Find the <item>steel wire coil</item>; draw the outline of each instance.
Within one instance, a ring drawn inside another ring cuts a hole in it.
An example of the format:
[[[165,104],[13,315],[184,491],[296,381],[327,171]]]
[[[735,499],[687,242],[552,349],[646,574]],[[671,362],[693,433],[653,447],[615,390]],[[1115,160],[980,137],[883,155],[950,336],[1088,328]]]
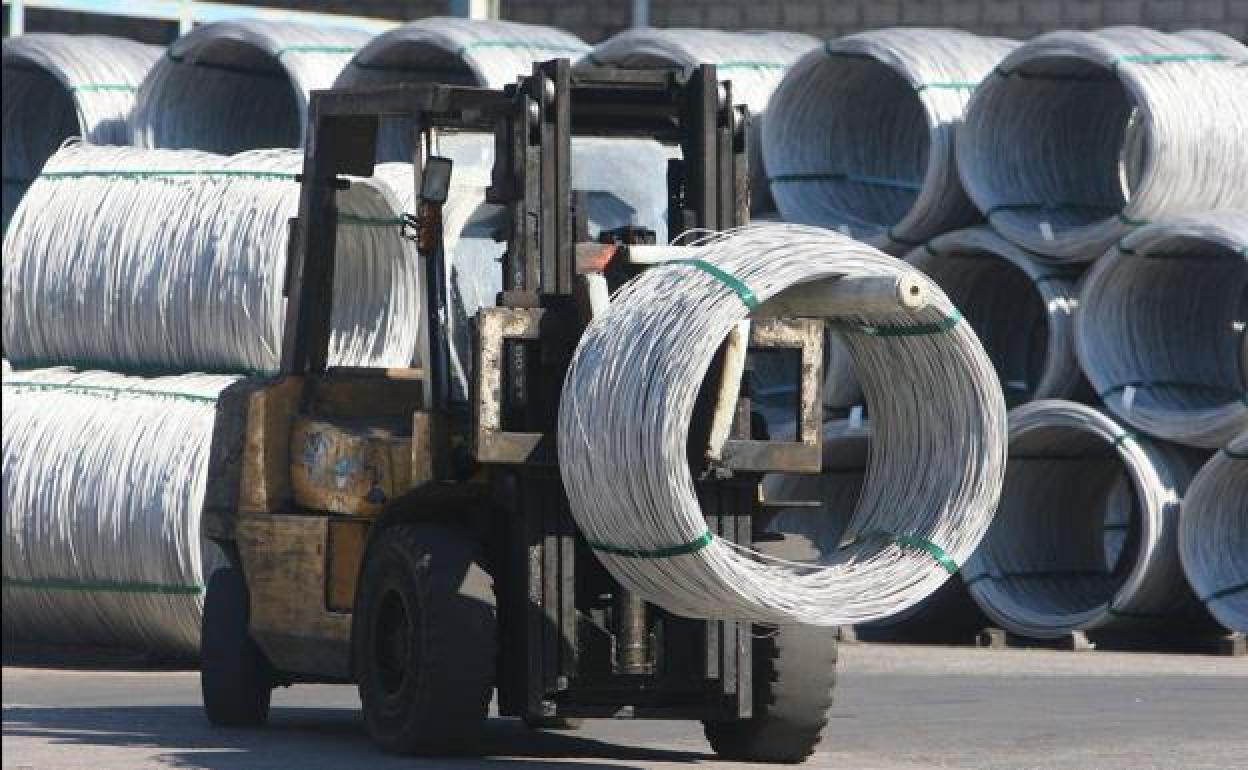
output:
[[[3,342],[6,355],[23,367],[64,364],[148,373],[194,370],[221,372],[273,372],[280,363],[286,300],[283,295],[290,220],[298,211],[301,154],[292,150],[254,151],[226,157],[197,152],[72,145],[55,154],[23,200],[5,237],[3,255]],[[410,366],[417,348],[421,317],[415,246],[402,235],[401,209],[386,183],[354,178],[349,189],[338,193],[339,221],[329,357],[333,365]]]
[[[1184,571],[1193,590],[1212,615],[1223,625],[1233,631],[1248,632],[1248,432],[1233,440],[1208,460],[1193,479],[1183,500],[1179,534],[1180,555]]]
[[[199,26],[173,43],[144,80],[137,95],[131,119],[135,145],[151,148],[188,148],[227,154],[253,149],[302,146],[305,131],[310,91],[330,87],[349,58],[371,38],[361,30],[316,26],[295,22],[251,19],[219,22]]]
[[[636,28],[623,31],[598,44],[581,62],[581,66],[611,66],[646,69],[673,69],[687,75],[703,63],[715,64],[718,79],[730,82],[733,102],[747,106],[751,115],[750,139],[748,148],[751,183],[751,210],[763,212],[774,208],[767,182],[762,141],[762,129],[770,98],[789,68],[805,53],[820,46],[816,38],[800,33],[768,31],[729,31],[706,29],[669,28]]]
[[[577,348],[561,395],[558,435],[560,469],[575,521],[614,578],[649,601],[683,616],[834,625],[852,624],[891,616],[935,591],[973,550],[992,518],[1005,460],[1005,408],[988,356],[946,297],[932,285],[930,303],[920,308],[860,309],[835,319],[861,374],[875,433],[864,491],[838,551],[809,564],[782,561],[712,535],[699,505],[686,447],[695,399],[723,340],[753,310],[797,283],[869,276],[929,282],[914,269],[863,244],[820,229],[790,225],[761,225],[707,236],[680,262],[652,268],[617,291],[608,309],[591,322]]]
[[[517,76],[531,74],[533,63],[556,58],[578,59],[590,50],[590,46],[575,35],[557,28],[502,20],[484,20],[447,17],[430,17],[404,24],[374,38],[356,53],[338,77],[336,85],[353,87],[401,82],[427,82],[500,89],[515,82]]]
[[[1224,47],[1199,39],[1133,27],[1117,27],[1094,32],[1064,31],[1041,35],[1012,52],[974,94],[957,138],[957,162],[966,190],[994,228],[1006,238],[1039,254],[1072,261],[1092,261],[1135,227],[1182,214],[1214,209],[1248,209],[1248,89],[1248,57],[1227,55]]]
[[[179,659],[198,655],[205,576],[225,560],[215,545],[200,539],[199,524],[204,500],[217,397],[238,378],[198,374],[146,379],[95,371],[60,369],[3,372],[3,593],[5,638],[48,643],[125,646]]]
[[[1193,215],[1142,228],[1129,235],[1094,264],[1083,280],[1076,324],[1076,350],[1086,375],[1104,403],[1118,418],[1151,435],[1192,446],[1214,450],[1248,428],[1248,216],[1246,211]]]
[[[821,49],[806,54],[787,74],[773,96],[769,120],[763,126],[763,154],[773,196],[785,220],[836,229],[897,256],[942,232],[975,224],[981,216],[963,192],[954,161],[954,139],[972,90],[1014,46],[1015,42],[948,29],[899,28],[873,30],[830,41]]]
[[[960,309],[986,349],[997,370],[1010,407],[1033,399],[1068,398],[1085,393],[1087,388],[1075,354],[1074,319],[1078,305],[1076,283],[1080,275],[1072,269],[1045,263],[982,226],[946,233],[911,251],[905,259],[931,277]]]
[[[519,76],[531,74],[534,63],[554,58],[578,59],[590,49],[589,45],[565,30],[510,21],[431,17],[408,23],[375,37],[352,57],[335,80],[335,87],[350,88],[398,84],[439,83],[499,89],[514,83]],[[488,176],[493,156],[493,137],[477,134],[443,136],[439,153],[453,157],[461,170],[471,167]],[[408,118],[382,116],[376,157],[384,162],[409,161],[412,156],[411,126]]]
[[[119,38],[52,34],[29,34],[4,39],[2,56],[3,114],[0,132],[3,161],[3,228],[7,225],[21,197],[47,160],[67,138],[76,136],[91,144],[130,144],[127,120],[139,84],[160,54],[159,48]]]
[[[1192,607],[1194,600],[1182,574],[1177,547],[1181,497],[1201,458],[1192,452],[1134,435],[1103,413],[1086,405],[1060,400],[1038,400],[1010,411],[1009,463],[995,520],[963,572],[972,595],[983,611],[1005,629],[1032,638],[1056,638],[1077,630],[1134,629],[1163,625]],[[1107,538],[1107,522],[1121,521],[1125,502],[1130,524],[1126,539],[1115,544]],[[1125,482],[1131,495],[1124,500],[1119,494]]]

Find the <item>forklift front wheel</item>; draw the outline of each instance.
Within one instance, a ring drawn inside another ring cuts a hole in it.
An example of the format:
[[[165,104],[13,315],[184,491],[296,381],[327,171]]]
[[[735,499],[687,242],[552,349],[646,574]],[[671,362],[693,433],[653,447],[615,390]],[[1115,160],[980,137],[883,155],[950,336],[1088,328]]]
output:
[[[267,720],[274,678],[272,667],[263,653],[248,634],[249,595],[241,569],[234,567],[217,569],[210,577],[206,591],[201,638],[201,692],[206,715],[210,723],[217,726],[240,727],[258,727]]]
[[[423,523],[394,525],[375,541],[366,558],[356,600],[355,657],[365,724],[373,740],[385,751],[401,754],[459,754],[480,751],[477,739],[487,717],[496,667],[496,602],[492,578],[481,566],[481,547],[473,538],[446,527]]]
[[[802,763],[813,753],[827,724],[835,685],[839,633],[838,629],[790,624],[770,629],[756,626],[753,648],[753,715],[751,719],[738,721],[704,721],[704,732],[712,748],[721,758],[741,761],[781,763]],[[759,549],[777,557],[798,560],[810,559],[809,544],[802,537],[782,535],[758,544]]]

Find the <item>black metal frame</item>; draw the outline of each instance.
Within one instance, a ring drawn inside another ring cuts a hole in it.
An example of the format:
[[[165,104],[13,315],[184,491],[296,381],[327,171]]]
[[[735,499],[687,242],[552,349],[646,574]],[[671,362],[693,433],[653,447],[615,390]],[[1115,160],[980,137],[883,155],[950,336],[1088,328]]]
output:
[[[747,623],[686,620],[629,598],[598,563],[575,528],[547,436],[552,436],[561,382],[584,321],[577,311],[577,198],[570,184],[570,141],[573,136],[643,137],[681,145],[683,157],[668,169],[670,233],[696,227],[721,229],[744,223],[748,215],[747,113],[732,106],[730,85],[719,83],[713,66],[705,65],[686,78],[672,72],[595,69],[573,71],[567,59],[536,64],[532,75],[501,91],[427,84],[316,92],[311,96],[299,219],[293,223],[286,285],[288,302],[281,373],[316,377],[326,371],[337,215],[333,193],[346,184],[341,175],[372,175],[380,116],[410,117],[414,139],[430,128],[494,131],[497,157],[487,199],[510,210],[510,227],[499,307],[537,325],[536,342],[509,348],[501,366],[509,396],[506,417],[530,438],[509,447],[505,433],[495,448],[512,462],[490,466],[493,500],[483,502],[490,523],[486,540],[499,594],[500,644],[499,701],[502,714],[536,717],[556,715],[731,719],[752,715],[752,627]],[[448,389],[447,340],[436,319],[446,317],[440,235],[421,245],[428,271],[429,372],[436,484],[455,481],[447,437]],[[758,475],[747,473],[702,483],[699,490],[711,530],[721,537],[750,544],[756,525]],[[748,399],[741,400],[733,439],[749,439]],[[416,140],[412,159],[419,193],[422,151]],[[624,646],[636,654],[622,666],[617,650]],[[427,225],[437,212],[420,212]]]

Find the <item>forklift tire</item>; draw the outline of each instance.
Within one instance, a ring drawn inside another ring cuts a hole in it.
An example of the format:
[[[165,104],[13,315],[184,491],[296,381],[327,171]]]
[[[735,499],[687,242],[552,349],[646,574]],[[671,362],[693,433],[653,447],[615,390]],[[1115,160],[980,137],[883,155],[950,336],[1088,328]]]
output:
[[[213,571],[206,590],[201,638],[201,690],[205,713],[211,725],[228,727],[256,727],[264,724],[268,716],[274,677],[271,665],[248,633],[249,595],[241,569],[226,567]]]
[[[747,720],[703,721],[705,735],[716,754],[725,759],[741,761],[796,764],[805,761],[814,751],[828,722],[836,676],[838,629],[800,625],[773,627],[756,626],[753,650],[753,717]],[[800,541],[786,537],[777,542],[759,543],[760,549],[781,557],[802,558]]]
[[[485,724],[495,678],[497,647],[496,602],[492,577],[481,567],[481,547],[475,540],[448,527],[420,523],[393,525],[369,549],[357,592],[354,640],[356,667],[365,723],[374,742],[385,751],[398,754],[448,755],[480,752],[478,737]]]

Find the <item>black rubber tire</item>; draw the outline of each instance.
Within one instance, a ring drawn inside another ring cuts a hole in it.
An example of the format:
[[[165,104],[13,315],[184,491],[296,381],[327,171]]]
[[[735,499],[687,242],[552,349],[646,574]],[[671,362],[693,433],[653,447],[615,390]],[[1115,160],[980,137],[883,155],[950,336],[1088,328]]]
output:
[[[526,717],[523,721],[528,728],[535,730],[564,731],[576,731],[582,727],[583,720],[579,718],[554,716],[556,717]]]
[[[828,722],[836,676],[838,629],[795,625],[773,628],[755,626],[753,681],[754,686],[753,717],[747,720],[703,721],[704,733],[715,753],[726,760],[793,764],[805,761],[814,751]],[[784,557],[800,544],[780,541],[758,544],[759,549]]]
[[[268,717],[271,693],[274,683],[273,669],[265,656],[248,633],[249,593],[241,570],[234,566],[217,569],[211,576],[207,586],[201,635],[201,691],[205,714],[212,725],[230,727],[253,727],[263,725]]]
[[[393,525],[370,548],[357,592],[354,641],[356,665],[365,724],[374,742],[385,751],[398,754],[446,755],[480,752],[478,736],[486,721],[495,678],[497,650],[496,602],[492,577],[481,566],[481,546],[467,535],[446,527],[421,523]]]

